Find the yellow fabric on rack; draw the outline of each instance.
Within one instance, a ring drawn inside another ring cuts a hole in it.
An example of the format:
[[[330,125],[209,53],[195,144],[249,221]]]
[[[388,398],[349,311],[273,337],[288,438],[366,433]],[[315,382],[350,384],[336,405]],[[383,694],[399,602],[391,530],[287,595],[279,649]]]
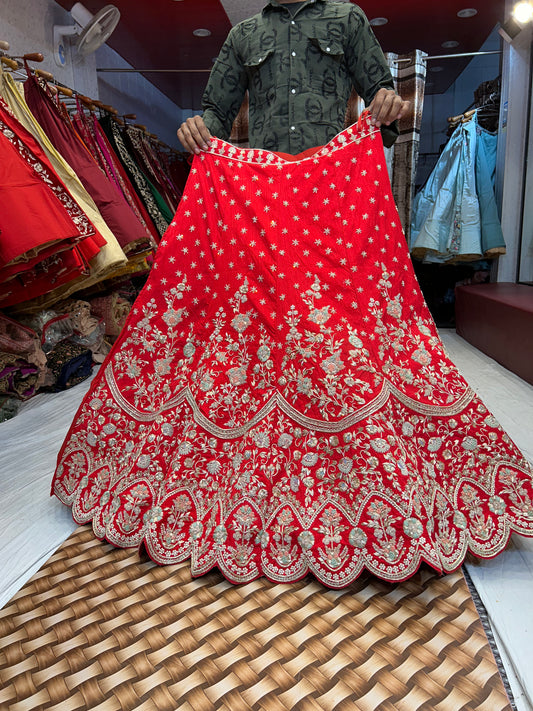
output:
[[[127,258],[113,233],[105,222],[92,198],[83,186],[73,169],[56,150],[31,112],[11,75],[0,69],[0,95],[6,102],[17,119],[34,137],[41,146],[52,166],[70,194],[100,233],[106,242],[97,255],[90,261],[90,275],[77,279],[38,299],[39,305],[44,308],[57,300],[57,297],[64,298],[74,292],[92,285],[109,276],[126,265]]]

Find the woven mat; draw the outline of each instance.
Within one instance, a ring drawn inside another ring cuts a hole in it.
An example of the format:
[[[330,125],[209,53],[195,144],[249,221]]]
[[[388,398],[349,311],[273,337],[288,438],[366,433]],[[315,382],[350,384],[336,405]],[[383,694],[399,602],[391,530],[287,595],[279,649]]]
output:
[[[288,585],[270,583],[263,578],[239,587],[229,583],[216,571],[192,581],[188,563],[164,567],[140,560],[136,551],[119,550],[95,539],[91,530],[81,526],[0,613],[0,708],[8,710],[106,711],[138,709],[149,711],[243,711],[249,709],[271,711],[418,711],[504,711],[511,709],[474,603],[461,572],[442,577],[425,568],[404,584],[389,584],[367,575],[341,591],[328,590],[311,578]]]

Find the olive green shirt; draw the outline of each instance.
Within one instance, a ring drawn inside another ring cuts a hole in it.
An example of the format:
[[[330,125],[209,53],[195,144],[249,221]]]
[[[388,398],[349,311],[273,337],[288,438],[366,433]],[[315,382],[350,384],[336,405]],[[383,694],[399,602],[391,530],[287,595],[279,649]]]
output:
[[[351,3],[310,0],[292,7],[290,11],[276,0],[270,0],[262,12],[236,25],[230,32],[213,67],[203,98],[204,121],[212,134],[225,140],[229,138],[231,127],[248,89],[249,93],[249,146],[294,154],[315,146],[323,145],[343,129],[347,104],[353,86],[368,106],[380,88],[394,89],[393,80],[382,51],[363,11]],[[392,145],[398,134],[395,124],[382,129],[385,145]]]

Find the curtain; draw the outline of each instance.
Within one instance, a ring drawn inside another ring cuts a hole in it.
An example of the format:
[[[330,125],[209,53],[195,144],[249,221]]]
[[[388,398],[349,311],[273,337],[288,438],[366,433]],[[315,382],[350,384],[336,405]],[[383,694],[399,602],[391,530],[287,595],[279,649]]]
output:
[[[409,112],[399,123],[399,137],[387,156],[391,178],[392,190],[407,240],[409,245],[412,206],[418,161],[420,138],[420,131],[423,108],[426,73],[426,63],[425,58],[427,54],[420,50],[415,50],[411,53],[399,55],[390,52],[385,55],[394,79],[396,91],[411,104]]]

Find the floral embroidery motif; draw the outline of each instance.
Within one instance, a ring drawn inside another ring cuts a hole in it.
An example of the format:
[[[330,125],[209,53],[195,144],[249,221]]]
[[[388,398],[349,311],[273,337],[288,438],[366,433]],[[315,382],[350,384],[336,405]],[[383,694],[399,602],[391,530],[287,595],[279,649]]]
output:
[[[533,536],[533,489],[531,468],[491,414],[469,388],[446,355],[416,282],[383,168],[384,158],[374,132],[364,119],[313,156],[294,162],[258,149],[242,151],[217,139],[196,159],[179,210],[160,245],[152,273],[104,370],[96,377],[62,449],[53,488],[80,523],[92,520],[95,533],[120,547],[145,544],[154,560],[164,564],[191,558],[193,574],[199,575],[217,565],[231,581],[244,582],[263,574],[276,581],[298,580],[309,571],[333,589],[350,584],[364,568],[389,581],[402,580],[414,573],[422,560],[442,571],[455,570],[468,550],[490,557],[504,548],[511,531]]]

